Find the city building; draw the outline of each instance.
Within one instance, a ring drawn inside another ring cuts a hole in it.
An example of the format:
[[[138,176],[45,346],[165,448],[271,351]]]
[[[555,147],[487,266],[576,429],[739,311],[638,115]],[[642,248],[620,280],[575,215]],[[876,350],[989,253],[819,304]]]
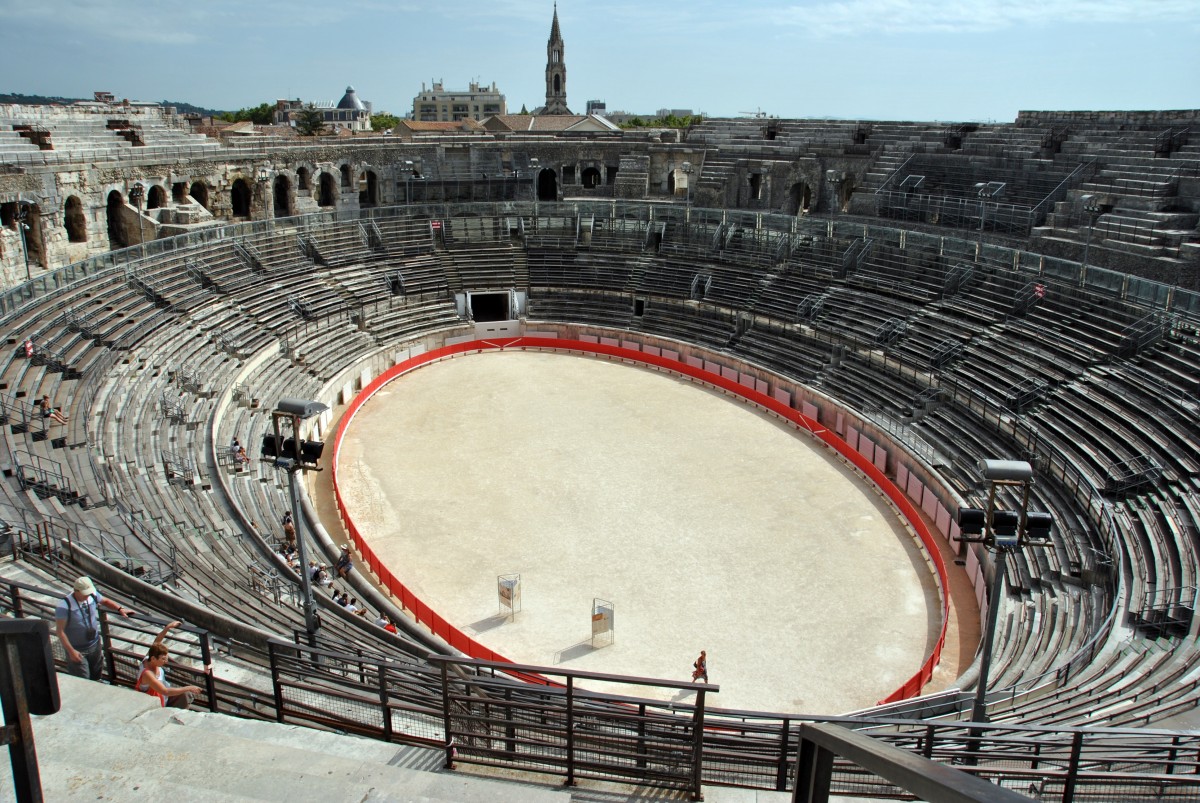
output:
[[[445,90],[442,81],[436,81],[429,89],[423,82],[421,93],[414,98],[412,118],[420,122],[453,122],[468,119],[479,121],[495,115],[507,114],[506,100],[494,82],[489,86],[472,81],[467,90]]]
[[[321,111],[326,129],[332,132],[338,132],[342,130],[357,132],[371,132],[372,103],[360,100],[352,86],[347,86],[345,93],[336,105],[330,101],[310,103],[312,106]],[[299,99],[276,99],[275,123],[295,127],[298,113],[310,104]]]

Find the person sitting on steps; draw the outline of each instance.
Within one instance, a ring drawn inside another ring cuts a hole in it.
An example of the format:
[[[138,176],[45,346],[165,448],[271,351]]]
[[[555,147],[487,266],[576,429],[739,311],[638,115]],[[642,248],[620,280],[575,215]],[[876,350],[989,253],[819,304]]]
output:
[[[39,403],[39,407],[43,418],[49,418],[61,424],[66,424],[70,421],[69,416],[65,415],[52,406],[48,395],[43,395]]]
[[[195,686],[171,686],[164,677],[164,670],[169,660],[169,652],[163,640],[168,632],[181,624],[178,620],[169,623],[162,629],[149,649],[146,658],[142,661],[136,686],[138,691],[157,697],[163,707],[171,707],[185,709],[189,707],[196,695],[202,693],[202,688]]]

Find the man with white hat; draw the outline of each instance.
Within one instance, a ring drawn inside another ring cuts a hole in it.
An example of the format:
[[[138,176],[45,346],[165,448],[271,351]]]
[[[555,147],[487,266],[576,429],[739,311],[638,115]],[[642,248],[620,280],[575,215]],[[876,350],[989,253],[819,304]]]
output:
[[[59,601],[55,609],[56,632],[66,654],[69,673],[78,677],[100,680],[103,674],[103,665],[99,621],[99,606],[103,605],[126,617],[132,612],[99,594],[90,578],[82,575],[75,583],[71,594]]]
[[[341,553],[335,565],[336,572],[339,579],[346,579],[349,575],[353,568],[350,548],[348,544],[343,544],[341,547]]]

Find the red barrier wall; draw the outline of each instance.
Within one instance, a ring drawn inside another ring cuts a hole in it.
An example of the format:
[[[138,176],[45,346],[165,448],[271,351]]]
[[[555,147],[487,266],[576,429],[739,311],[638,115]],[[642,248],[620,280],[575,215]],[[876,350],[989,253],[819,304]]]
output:
[[[571,351],[617,358],[663,369],[704,382],[771,411],[805,429],[834,449],[874,484],[894,504],[921,539],[929,559],[934,566],[942,589],[942,625],[937,642],[919,671],[881,702],[887,703],[919,695],[939,662],[945,639],[949,615],[949,599],[946,570],[934,536],[911,501],[881,470],[821,424],[771,397],[723,376],[682,362],[618,346],[555,338],[518,338],[476,340],[435,349],[402,362],[379,376],[350,402],[334,437],[332,480],[337,504],[346,528],[362,559],[381,582],[416,619],[460,652],[475,658],[512,663],[468,636],[431,609],[393,576],[388,568],[378,560],[346,511],[338,482],[337,462],[343,437],[359,408],[385,385],[404,374],[428,364],[460,355],[508,348]]]

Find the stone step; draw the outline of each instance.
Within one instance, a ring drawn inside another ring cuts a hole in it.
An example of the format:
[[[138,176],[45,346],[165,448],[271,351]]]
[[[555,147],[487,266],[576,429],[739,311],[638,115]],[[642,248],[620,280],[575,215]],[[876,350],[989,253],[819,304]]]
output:
[[[44,797],[49,800],[133,799],[158,790],[176,800],[276,800],[473,801],[570,801],[569,791],[444,771],[426,771],[441,764],[439,752],[265,722],[249,721],[205,712],[162,709],[153,698],[130,690],[59,675],[62,710],[48,717],[34,717],[34,731]],[[0,776],[0,795],[13,796],[11,775]]]

